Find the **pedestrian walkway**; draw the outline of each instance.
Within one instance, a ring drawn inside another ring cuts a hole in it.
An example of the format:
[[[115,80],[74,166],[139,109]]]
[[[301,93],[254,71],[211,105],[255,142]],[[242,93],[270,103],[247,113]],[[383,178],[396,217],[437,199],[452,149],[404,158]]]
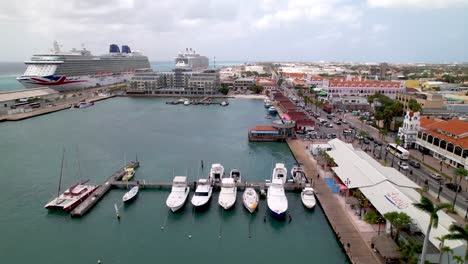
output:
[[[330,224],[338,238],[344,247],[348,256],[352,263],[367,264],[380,263],[378,257],[374,254],[369,245],[361,235],[359,231],[352,222],[347,213],[341,205],[338,199],[328,186],[322,174],[318,177],[317,176],[320,172],[317,166],[317,162],[308,154],[302,141],[288,139],[287,142],[297,161],[298,162],[303,164],[306,174],[313,182],[313,183],[317,198],[321,205]]]

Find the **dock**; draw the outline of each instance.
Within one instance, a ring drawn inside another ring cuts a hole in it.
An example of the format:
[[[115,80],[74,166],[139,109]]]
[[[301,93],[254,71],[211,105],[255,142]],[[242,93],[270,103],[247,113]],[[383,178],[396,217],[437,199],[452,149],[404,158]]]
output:
[[[322,177],[314,179],[314,188],[316,192],[316,197],[324,211],[330,225],[334,231],[338,239],[342,244],[351,262],[351,263],[362,264],[375,264],[380,263],[379,259],[373,252],[369,245],[365,241],[360,234],[359,230],[353,224],[335,196],[330,189],[322,176]],[[315,178],[318,173],[317,164],[308,156],[302,143],[298,140],[287,139],[287,143],[297,161],[298,162],[303,164],[305,173],[311,178]],[[349,242],[350,247],[346,248]]]
[[[127,188],[127,186],[134,186],[138,185],[141,188],[172,188],[172,182],[156,182],[141,180],[139,181],[128,181],[130,182],[122,181],[115,181],[111,183],[111,185],[120,188]],[[265,182],[266,183],[250,182],[239,182],[234,185],[240,189],[244,189],[249,187],[258,190],[265,189],[269,187],[269,183]],[[305,186],[305,184],[301,184],[288,182],[284,184],[284,189],[288,191],[297,191],[302,190]],[[222,184],[217,182],[212,184],[214,189],[220,189]],[[196,182],[187,182],[188,186],[193,189],[196,187]]]
[[[86,214],[104,195],[108,193],[108,192],[112,187],[114,182],[120,181],[125,174],[125,168],[138,168],[140,163],[137,161],[132,161],[111,176],[101,185],[87,198],[69,213],[73,217],[80,217]]]

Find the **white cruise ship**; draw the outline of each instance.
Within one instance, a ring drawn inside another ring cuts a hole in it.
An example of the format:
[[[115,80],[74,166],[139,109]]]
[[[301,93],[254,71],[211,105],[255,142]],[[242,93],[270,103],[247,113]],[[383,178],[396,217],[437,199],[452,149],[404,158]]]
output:
[[[175,59],[175,65],[176,69],[179,69],[191,71],[204,70],[208,68],[209,64],[209,60],[206,56],[202,56],[198,54],[193,50],[188,48],[184,51],[180,52],[176,58]]]
[[[98,56],[93,56],[90,51],[83,48],[80,50],[74,49],[68,52],[62,52],[57,42],[54,42],[54,46],[51,52],[33,55],[30,61],[25,61],[27,68],[24,74],[16,79],[26,88],[48,87],[60,91],[96,87],[124,82],[130,79],[136,69],[146,68],[150,68],[150,64],[147,57],[138,52],[132,52],[129,46],[123,44],[121,52],[116,44],[110,44],[109,54]]]

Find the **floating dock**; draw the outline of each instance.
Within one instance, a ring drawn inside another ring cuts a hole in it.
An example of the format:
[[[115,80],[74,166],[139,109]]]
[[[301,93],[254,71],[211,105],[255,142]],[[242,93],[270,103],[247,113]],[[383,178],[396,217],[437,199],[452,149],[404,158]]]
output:
[[[110,184],[118,188],[127,188],[127,186],[134,186],[138,185],[141,188],[172,188],[172,182],[154,182],[148,181],[142,180],[144,181],[128,181],[130,182],[122,181],[115,181]],[[265,182],[266,183],[246,182],[238,182],[235,186],[241,189],[244,189],[248,187],[253,188],[259,190],[268,188],[269,183]],[[284,184],[284,189],[289,191],[302,190],[305,186],[305,184],[293,183],[288,182]],[[193,189],[195,188],[197,182],[187,182],[188,186]],[[216,189],[221,189],[221,183],[213,183],[212,186]]]
[[[96,191],[92,192],[94,193],[86,199],[75,208],[71,211],[70,215],[73,217],[80,217],[87,213],[112,187],[114,182],[120,181],[125,174],[125,168],[139,168],[139,161],[132,161],[115,173],[105,181],[105,183],[99,186]]]

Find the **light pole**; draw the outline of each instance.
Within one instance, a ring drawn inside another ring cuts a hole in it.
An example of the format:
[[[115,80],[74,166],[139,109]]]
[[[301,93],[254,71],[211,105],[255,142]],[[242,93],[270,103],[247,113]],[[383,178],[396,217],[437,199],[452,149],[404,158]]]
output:
[[[349,190],[349,184],[352,182],[348,179],[350,178],[346,178],[346,181],[345,179],[344,183],[347,188],[345,198],[345,204],[346,206],[346,201],[348,196]]]
[[[440,184],[442,184],[441,180],[437,181],[439,182],[439,186],[438,191],[437,200],[440,200],[440,194],[442,190],[442,185]]]

